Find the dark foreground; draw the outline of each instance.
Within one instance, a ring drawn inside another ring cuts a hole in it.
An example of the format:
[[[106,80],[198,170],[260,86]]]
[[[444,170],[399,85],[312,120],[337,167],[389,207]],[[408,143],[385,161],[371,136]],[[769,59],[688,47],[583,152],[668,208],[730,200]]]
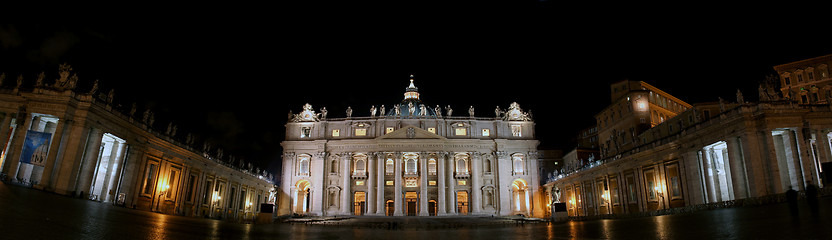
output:
[[[591,239],[832,239],[832,198],[821,199],[818,213],[813,214],[805,202],[801,202],[798,215],[792,214],[786,204],[705,211],[681,215],[546,224],[541,223],[517,225],[505,220],[485,218],[453,218],[443,217],[413,218],[365,217],[324,224],[269,224],[261,225],[232,223],[215,220],[166,215],[117,207],[85,200],[76,199],[0,183],[0,239],[570,239],[574,238]],[[387,222],[397,222],[399,230],[388,230]]]

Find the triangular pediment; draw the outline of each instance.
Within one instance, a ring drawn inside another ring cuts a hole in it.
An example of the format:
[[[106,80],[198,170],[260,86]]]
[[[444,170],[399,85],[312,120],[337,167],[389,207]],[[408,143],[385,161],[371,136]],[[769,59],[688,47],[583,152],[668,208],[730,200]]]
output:
[[[377,139],[436,139],[445,140],[446,138],[430,132],[415,126],[406,125],[394,131],[376,138]]]

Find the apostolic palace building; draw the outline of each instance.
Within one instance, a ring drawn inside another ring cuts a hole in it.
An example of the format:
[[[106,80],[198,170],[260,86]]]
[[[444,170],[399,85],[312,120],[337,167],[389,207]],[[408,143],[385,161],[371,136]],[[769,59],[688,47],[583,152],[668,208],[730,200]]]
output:
[[[547,208],[539,191],[537,139],[535,140],[534,121],[514,102],[505,111],[498,107],[489,117],[475,116],[472,106],[464,116],[455,115],[451,107],[430,106],[422,102],[412,78],[401,102],[390,105],[373,106],[366,115],[354,117],[351,108],[346,109],[346,118],[327,118],[326,107],[317,111],[308,104],[286,124],[286,136],[282,146],[284,150],[283,171],[279,192],[278,215],[296,214],[305,215],[373,215],[406,216],[479,215],[510,215],[543,216]]]
[[[753,204],[778,201],[788,189],[803,191],[808,187],[814,186],[822,188],[829,184],[832,161],[832,76],[832,54],[775,66],[776,75],[769,77],[758,86],[756,102],[748,101],[740,90],[729,100],[719,98],[712,102],[690,104],[644,82],[626,80],[610,85],[611,104],[595,115],[597,134],[590,135],[597,144],[599,154],[587,158],[567,160],[561,170],[551,175],[545,187],[552,202],[565,203],[569,216],[588,216],[630,214],[709,205],[714,206]]]

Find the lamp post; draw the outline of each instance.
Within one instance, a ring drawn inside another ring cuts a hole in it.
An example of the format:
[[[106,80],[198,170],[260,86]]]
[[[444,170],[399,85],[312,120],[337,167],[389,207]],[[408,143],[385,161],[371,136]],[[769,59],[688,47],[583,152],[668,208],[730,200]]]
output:
[[[655,186],[654,189],[655,190],[657,195],[660,197],[659,202],[659,209],[663,209],[663,205],[664,199],[662,188],[660,183],[659,185]]]
[[[159,199],[157,200],[157,204],[156,208],[158,212],[163,212],[163,211],[159,209],[160,201],[161,203],[164,199],[163,198],[166,194],[170,187],[171,186],[167,184],[163,186],[162,187],[162,188],[159,195]]]

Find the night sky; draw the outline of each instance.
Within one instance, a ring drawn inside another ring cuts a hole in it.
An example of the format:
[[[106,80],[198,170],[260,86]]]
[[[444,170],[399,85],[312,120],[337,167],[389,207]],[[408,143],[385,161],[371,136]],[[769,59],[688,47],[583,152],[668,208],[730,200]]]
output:
[[[451,105],[457,114],[467,115],[468,106],[474,105],[478,116],[492,116],[496,105],[504,109],[515,100],[525,110],[533,112],[541,148],[569,150],[576,132],[593,124],[593,116],[609,103],[609,84],[624,79],[645,81],[689,103],[717,101],[717,96],[733,102],[736,89],[742,90],[748,100],[756,100],[757,83],[773,72],[771,66],[832,53],[832,45],[823,42],[825,38],[800,38],[779,32],[780,22],[761,21],[655,24],[615,21],[598,24],[580,24],[580,18],[569,21],[481,24],[466,22],[436,26],[410,26],[332,25],[306,26],[214,24],[209,25],[181,24],[147,25],[0,25],[0,72],[5,72],[9,80],[22,73],[30,87],[38,73],[45,70],[47,83],[55,80],[59,63],[70,63],[80,78],[79,89],[89,89],[95,79],[100,79],[100,92],[115,89],[115,101],[127,111],[133,102],[138,102],[140,114],[147,106],[156,113],[155,129],[163,132],[170,120],[178,125],[178,138],[183,140],[189,131],[197,136],[197,145],[206,140],[230,153],[277,174],[288,110],[299,112],[303,104],[310,103],[316,110],[326,106],[330,117],[343,117],[347,105],[354,109],[354,116],[368,116],[370,106],[383,104],[388,107],[402,100],[409,77],[413,73],[423,102],[432,107]]]

